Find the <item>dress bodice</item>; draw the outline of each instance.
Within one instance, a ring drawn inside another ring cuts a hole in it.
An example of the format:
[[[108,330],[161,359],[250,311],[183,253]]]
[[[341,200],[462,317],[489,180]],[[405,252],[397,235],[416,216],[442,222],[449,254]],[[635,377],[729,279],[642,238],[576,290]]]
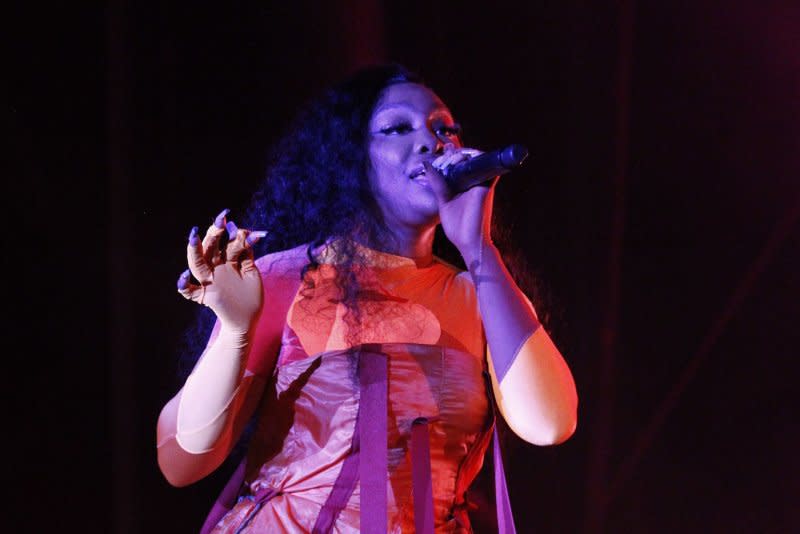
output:
[[[387,532],[414,532],[410,441],[412,423],[420,417],[428,421],[434,520],[437,532],[469,532],[464,494],[480,469],[489,434],[489,403],[484,376],[484,338],[473,287],[468,279],[440,261],[420,269],[409,259],[376,252],[368,271],[360,273],[362,290],[358,297],[361,316],[354,330],[345,306],[336,299],[335,267],[324,264],[313,274],[312,284],[299,290],[287,314],[278,362],[263,399],[247,459],[246,481],[249,491],[221,521],[213,532],[310,532],[320,511],[336,486],[351,450],[360,402],[358,359],[365,356],[358,348],[368,345],[386,356],[387,501]],[[360,489],[357,484],[333,525],[333,532],[359,532]]]

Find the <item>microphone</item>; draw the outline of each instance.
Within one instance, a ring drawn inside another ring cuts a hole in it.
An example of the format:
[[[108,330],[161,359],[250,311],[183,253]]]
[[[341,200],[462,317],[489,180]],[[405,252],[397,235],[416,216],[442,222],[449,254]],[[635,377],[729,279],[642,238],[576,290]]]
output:
[[[521,165],[528,155],[528,149],[520,144],[514,144],[501,149],[484,153],[449,167],[444,175],[445,179],[452,191],[459,193],[500,175],[507,173]]]

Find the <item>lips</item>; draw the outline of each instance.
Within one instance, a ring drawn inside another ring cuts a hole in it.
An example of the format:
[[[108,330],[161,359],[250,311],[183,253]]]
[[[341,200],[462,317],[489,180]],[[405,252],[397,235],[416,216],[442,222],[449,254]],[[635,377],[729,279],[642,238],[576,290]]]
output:
[[[412,170],[412,171],[409,176],[411,180],[419,178],[421,176],[425,176],[425,170],[424,166],[419,166]]]

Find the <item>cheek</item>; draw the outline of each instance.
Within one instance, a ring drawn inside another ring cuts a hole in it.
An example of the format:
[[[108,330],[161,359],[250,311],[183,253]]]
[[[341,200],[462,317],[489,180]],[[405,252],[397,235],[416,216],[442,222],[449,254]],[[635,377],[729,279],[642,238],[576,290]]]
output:
[[[387,200],[397,196],[397,180],[393,178],[393,174],[390,166],[381,158],[374,156],[371,159],[371,167],[368,174],[368,179],[373,196],[379,205],[383,205]]]
[[[388,168],[401,166],[405,161],[407,157],[406,151],[404,147],[398,143],[389,140],[385,141],[374,141],[370,147],[370,157],[375,168],[379,167]]]

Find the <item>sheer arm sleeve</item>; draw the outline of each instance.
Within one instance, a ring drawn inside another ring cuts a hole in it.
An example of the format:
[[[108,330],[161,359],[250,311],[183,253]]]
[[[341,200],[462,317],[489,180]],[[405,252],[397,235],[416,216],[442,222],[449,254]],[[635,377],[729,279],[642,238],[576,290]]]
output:
[[[521,438],[536,445],[550,445],[562,442],[574,433],[577,422],[577,393],[571,372],[562,355],[538,320],[534,307],[512,278],[506,267],[498,250],[493,246],[487,246],[480,260],[470,272],[476,289],[479,306],[487,341],[487,353],[494,394],[500,411],[510,428]]]
[[[288,309],[300,285],[300,270],[303,264],[303,252],[299,248],[261,258],[256,262],[262,278],[264,305],[252,332],[248,332],[246,338],[224,331],[217,322],[204,352],[184,386],[162,409],[157,424],[157,445],[159,466],[166,479],[175,486],[185,486],[205,477],[222,464],[258,405],[266,383],[272,373],[280,348],[281,336]],[[203,417],[182,417],[181,421],[190,421],[190,425],[178,423],[180,410],[194,408],[181,406],[182,394],[186,387],[222,387],[207,377],[214,377],[215,368],[206,369],[202,379],[208,383],[190,384],[196,369],[204,358],[217,358],[224,363],[228,358],[228,365],[221,365],[219,381],[236,381],[226,386],[232,391],[221,404],[198,411]],[[244,366],[230,361],[238,358],[244,360]]]

